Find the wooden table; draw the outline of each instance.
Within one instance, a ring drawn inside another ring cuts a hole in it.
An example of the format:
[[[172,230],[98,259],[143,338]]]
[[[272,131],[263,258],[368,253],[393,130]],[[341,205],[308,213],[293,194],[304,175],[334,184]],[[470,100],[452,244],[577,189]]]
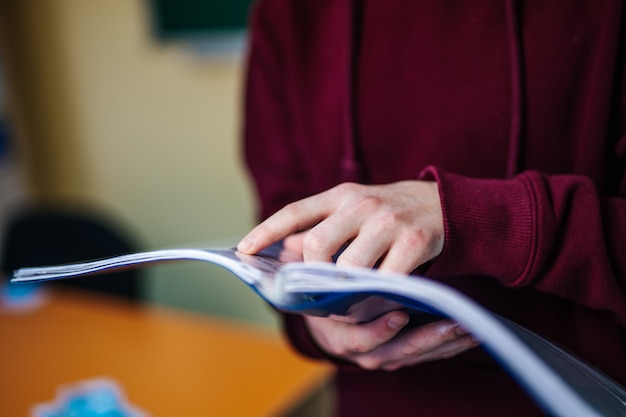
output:
[[[242,324],[179,311],[133,304],[97,295],[55,291],[42,307],[32,312],[20,314],[0,313],[0,416],[15,417],[28,416],[32,405],[53,400],[60,385],[102,377],[112,378],[121,385],[130,403],[155,417],[182,416],[278,416],[296,405],[327,380],[331,371],[327,366],[308,361],[294,354],[276,332]]]

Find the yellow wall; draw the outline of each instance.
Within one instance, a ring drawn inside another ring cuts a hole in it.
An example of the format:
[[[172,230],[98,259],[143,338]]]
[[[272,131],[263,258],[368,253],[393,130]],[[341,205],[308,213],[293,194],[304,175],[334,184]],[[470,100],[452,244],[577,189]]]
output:
[[[97,204],[127,223],[147,248],[204,243],[231,243],[248,230],[253,224],[253,197],[239,156],[238,137],[240,121],[239,104],[242,76],[242,57],[208,57],[194,54],[183,45],[159,43],[151,34],[147,0],[18,0],[2,4],[13,73],[15,106],[21,122],[20,151],[33,197],[74,198]],[[274,317],[260,301],[233,278],[209,266],[184,264],[150,269],[148,297],[154,301],[213,313],[217,312],[273,325]]]

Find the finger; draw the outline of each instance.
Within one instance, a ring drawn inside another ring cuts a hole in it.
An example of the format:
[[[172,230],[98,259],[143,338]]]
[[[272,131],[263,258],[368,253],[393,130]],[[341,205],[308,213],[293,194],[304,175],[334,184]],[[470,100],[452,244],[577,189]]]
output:
[[[351,360],[355,354],[371,351],[395,337],[398,333],[409,321],[409,317],[405,312],[395,311],[386,314],[370,322],[359,324],[352,324],[327,318],[304,316],[310,332],[320,347],[329,354]]]
[[[391,371],[396,370],[402,367],[411,366],[423,363],[450,358],[460,354],[479,345],[477,341],[469,335],[464,335],[450,342],[444,344],[430,351],[420,355],[411,356],[406,358],[381,364],[380,369]]]
[[[308,262],[328,262],[332,261],[332,257],[350,240],[358,233],[360,219],[354,217],[347,217],[335,214],[322,221],[307,232],[304,238],[302,247],[304,260]]]
[[[420,229],[408,229],[403,231],[394,241],[379,268],[380,270],[390,272],[406,274],[410,273],[421,265],[434,258],[443,250],[443,238],[426,232]]]
[[[391,343],[385,346],[381,349],[380,354],[392,360],[412,356],[422,355],[435,349],[442,345],[452,341],[467,334],[456,322],[449,320],[442,320],[440,321],[426,324],[407,331],[402,335]]]
[[[378,350],[369,353],[365,353],[354,357],[354,361],[360,366],[366,369],[375,370],[383,370],[390,371],[409,366],[414,366],[423,363],[450,358],[478,345],[469,335],[465,335],[437,347],[425,353],[405,356],[394,357],[390,357]]]
[[[423,246],[421,242],[403,240],[399,239],[392,243],[378,269],[381,271],[393,273],[408,274],[415,270],[418,266],[427,261],[428,256],[424,256]]]
[[[290,235],[299,231],[307,229],[316,224],[331,213],[333,209],[333,199],[329,197],[329,192],[324,192],[314,196],[289,204],[275,213],[250,231],[237,245],[237,249],[241,252],[249,254],[253,254]]]
[[[461,328],[455,322],[448,320],[443,320],[438,322],[432,323],[406,331],[398,337],[383,345],[374,351],[354,358],[355,362],[367,369],[397,369],[398,367],[411,365],[431,360],[436,358],[443,359],[445,353],[449,353],[442,347],[461,338],[468,338],[461,345],[471,344],[473,339]],[[450,350],[455,350],[456,345],[450,345]],[[436,356],[439,351],[441,357]]]
[[[287,236],[283,241],[283,248],[288,251],[293,253],[302,254],[303,239],[306,233],[307,232],[300,232]]]
[[[395,337],[408,322],[409,318],[408,314],[400,311],[393,311],[382,316],[370,322],[350,326],[347,332],[343,332],[343,345],[346,349],[346,353],[351,355],[357,353],[370,352],[385,344]]]
[[[390,245],[391,237],[387,230],[377,231],[376,232],[363,229],[343,251],[336,261],[337,265],[342,266],[351,266],[372,268],[384,256]]]
[[[283,241],[283,246],[281,250],[278,255],[278,260],[286,263],[299,262],[303,262],[302,249],[302,241],[304,233],[300,232],[286,237]]]

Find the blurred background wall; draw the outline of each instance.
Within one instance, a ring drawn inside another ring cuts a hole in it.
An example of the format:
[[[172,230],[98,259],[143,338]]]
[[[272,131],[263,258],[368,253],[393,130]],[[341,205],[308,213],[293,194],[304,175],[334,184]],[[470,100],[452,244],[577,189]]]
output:
[[[2,183],[0,217],[21,203],[47,201],[95,206],[119,220],[145,249],[178,246],[224,246],[234,244],[254,223],[254,197],[240,156],[239,141],[243,59],[241,46],[202,54],[187,42],[162,39],[155,30],[152,3],[145,0],[7,0],[0,3],[2,43],[2,60],[8,92],[4,114],[10,122],[11,158],[20,179],[9,186]],[[274,314],[246,288],[229,274],[209,265],[183,263],[151,268],[147,272],[145,297],[153,302],[275,326]]]

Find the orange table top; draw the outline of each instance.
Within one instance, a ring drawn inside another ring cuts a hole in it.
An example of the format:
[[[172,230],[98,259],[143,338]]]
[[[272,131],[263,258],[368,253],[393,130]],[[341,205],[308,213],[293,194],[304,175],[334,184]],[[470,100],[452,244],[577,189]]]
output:
[[[37,310],[22,314],[0,313],[0,416],[14,417],[28,416],[33,405],[53,401],[61,385],[103,377],[112,379],[119,383],[130,403],[153,416],[276,416],[290,409],[327,380],[331,371],[328,366],[306,360],[292,352],[280,335],[259,327],[168,309],[130,303],[97,295],[57,291],[50,294],[48,301]]]

